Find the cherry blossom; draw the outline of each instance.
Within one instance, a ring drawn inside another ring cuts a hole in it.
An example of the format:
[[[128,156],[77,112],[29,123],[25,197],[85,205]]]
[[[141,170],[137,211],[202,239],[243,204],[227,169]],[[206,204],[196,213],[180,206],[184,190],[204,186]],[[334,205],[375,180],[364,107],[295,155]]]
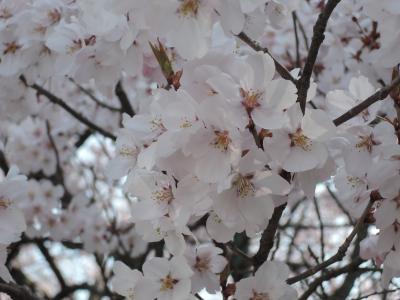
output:
[[[160,299],[178,299],[185,300],[189,297],[191,286],[190,278],[193,274],[184,257],[174,257],[169,261],[165,258],[159,258],[155,257],[144,264],[143,267],[144,281],[137,285],[136,294],[137,299],[151,299],[155,298]]]

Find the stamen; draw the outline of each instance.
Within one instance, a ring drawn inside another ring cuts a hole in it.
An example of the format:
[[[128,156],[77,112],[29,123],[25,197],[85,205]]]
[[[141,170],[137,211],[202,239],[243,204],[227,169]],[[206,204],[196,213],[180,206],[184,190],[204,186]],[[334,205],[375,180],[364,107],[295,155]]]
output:
[[[172,278],[170,274],[169,273],[166,277],[160,280],[161,282],[161,291],[172,290],[175,284],[176,284],[180,281],[179,280]]]
[[[19,45],[14,41],[9,43],[4,43],[5,47],[4,52],[3,50],[3,55],[10,54],[8,53],[15,54],[21,47],[21,45]]]
[[[196,258],[196,262],[194,266],[194,268],[200,272],[204,272],[209,270],[210,258],[208,257],[203,257],[201,258],[197,256]]]
[[[240,91],[241,96],[243,100],[242,101],[243,106],[245,107],[248,112],[250,112],[255,108],[260,106],[259,100],[261,97],[263,93],[259,91],[251,91],[253,90],[247,91],[241,88]]]
[[[359,136],[360,142],[356,144],[356,148],[361,149],[358,151],[361,151],[363,149],[367,150],[370,153],[372,153],[373,146],[381,144],[373,140],[373,136],[372,134],[368,136]]]
[[[289,138],[291,139],[291,147],[292,147],[296,146],[301,148],[305,151],[309,151],[311,150],[312,142],[308,137],[304,135],[300,127],[295,133],[291,134],[289,134]]]
[[[236,192],[238,197],[243,198],[254,196],[255,192],[255,188],[253,183],[251,181],[251,176],[243,176],[239,174],[237,178],[234,180],[233,185],[236,188]]]
[[[214,131],[215,135],[215,136],[212,142],[211,143],[215,148],[220,150],[223,152],[227,152],[229,146],[232,141],[229,136],[229,135],[228,131]]]
[[[127,147],[129,146],[124,146],[119,150],[119,154],[122,156],[127,157],[135,157],[137,153],[137,150],[135,148]]]
[[[8,199],[2,196],[0,196],[0,209],[6,209],[11,205],[11,201]]]
[[[267,293],[258,293],[254,291],[253,292],[253,297],[248,300],[269,300],[271,299]]]
[[[196,17],[197,15],[200,4],[200,0],[183,0],[181,5],[180,5],[178,9],[178,13],[183,16],[187,16]]]
[[[162,190],[157,191],[153,193],[155,199],[160,203],[165,203],[169,204],[174,200],[174,196],[172,191],[172,187],[168,185],[168,186],[163,187]]]

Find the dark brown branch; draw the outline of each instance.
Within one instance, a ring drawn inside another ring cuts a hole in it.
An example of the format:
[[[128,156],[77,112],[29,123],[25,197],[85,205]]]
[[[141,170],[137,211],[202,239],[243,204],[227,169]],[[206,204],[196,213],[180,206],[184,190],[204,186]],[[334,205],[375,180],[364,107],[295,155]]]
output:
[[[263,233],[260,242],[259,250],[253,258],[254,270],[255,271],[267,260],[269,253],[273,246],[275,234],[278,228],[279,221],[288,203],[282,205],[275,208],[272,216],[269,222],[267,227]]]
[[[310,276],[343,259],[353,239],[357,235],[364,224],[364,221],[370,210],[375,200],[371,198],[361,217],[359,219],[351,232],[339,248],[335,255],[331,256],[330,258],[298,275],[290,278],[287,281],[288,284],[293,284]]]
[[[293,10],[292,15],[292,19],[293,23],[295,40],[296,54],[296,66],[297,68],[301,68],[301,63],[299,45],[299,40],[297,22],[297,16]]]
[[[350,293],[354,286],[355,281],[356,281],[360,274],[357,272],[352,272],[348,273],[343,281],[342,285],[336,289],[332,295],[332,299],[347,299]],[[359,257],[360,247],[360,242],[364,239],[365,239],[368,233],[368,225],[364,224],[363,228],[362,228],[357,236],[355,244],[355,246],[351,255],[351,259],[352,261],[358,258]]]
[[[359,271],[360,273],[363,272],[358,270],[358,267],[363,261],[360,257],[352,262],[345,266],[337,269],[327,271],[326,273],[319,277],[309,284],[308,288],[304,294],[300,297],[299,296],[299,300],[305,300],[309,298],[323,282],[329,280],[338,276],[342,274],[348,273],[355,272]]]
[[[92,130],[88,129],[85,130],[85,131],[80,134],[76,142],[75,143],[75,147],[78,148],[83,145],[92,134],[93,133]]]
[[[321,214],[317,198],[315,196],[313,200],[315,208],[319,223],[320,239],[320,243],[321,259],[324,260],[325,260],[325,249],[324,230],[324,223],[323,223]]]
[[[9,170],[9,166],[3,151],[0,151],[0,167],[3,171],[4,174],[7,174]]]
[[[360,113],[371,105],[378,101],[383,100],[388,96],[390,92],[400,84],[400,77],[398,77],[392,81],[391,84],[382,88],[359,104],[348,111],[339,117],[334,120],[333,123],[337,126],[338,126],[344,123]]]
[[[56,170],[54,176],[55,181],[63,186],[64,190],[64,194],[61,199],[61,203],[63,208],[66,208],[70,202],[72,198],[72,196],[68,190],[67,190],[64,179],[64,172],[61,166],[61,163],[58,149],[53,137],[52,138],[50,124],[48,120],[46,120],[46,127],[47,133],[49,140],[54,152],[56,160]]]
[[[69,78],[69,82],[70,81],[75,84],[78,89],[92,100],[99,106],[114,112],[120,112],[121,110],[121,108],[115,107],[107,104],[95,97],[91,91],[77,83],[73,78]]]
[[[299,27],[300,31],[302,34],[305,46],[305,48],[307,51],[308,53],[309,49],[309,44],[306,32],[304,27],[302,23],[299,19],[296,12],[294,10],[293,14],[296,16],[296,20]]]
[[[54,104],[58,105],[79,121],[87,126],[91,129],[103,135],[104,136],[113,140],[116,140],[116,136],[102,128],[92,122],[86,117],[80,113],[74,110],[74,109],[61,99],[42,87],[36,84],[33,84],[29,86],[37,91],[38,94],[45,96],[48,100]],[[28,86],[27,82],[23,76],[21,76],[21,80]]]
[[[338,198],[327,184],[326,187],[326,188],[329,194],[339,208],[347,217],[350,224],[354,226],[355,222],[354,222],[352,217],[349,212],[343,205]]]
[[[31,293],[29,290],[24,287],[17,285],[13,283],[6,283],[0,282],[0,292],[4,293],[8,295],[13,299],[20,300],[41,300],[41,298],[39,298]]]
[[[248,36],[243,32],[241,32],[236,36],[250,47],[256,51],[261,51],[265,53],[269,54],[274,61],[276,69],[276,70],[280,75],[283,79],[289,80],[295,84],[297,83],[296,79],[292,76],[288,70],[272,56],[267,48],[261,47],[258,43],[254,41]]]
[[[115,88],[115,94],[118,98],[120,102],[121,106],[121,111],[126,113],[131,117],[135,115],[135,111],[133,109],[126,93],[124,89],[123,88],[121,80],[120,82],[119,80]]]
[[[375,292],[368,294],[355,298],[351,298],[351,300],[357,300],[368,299],[372,296],[382,295],[386,295],[390,293],[400,292],[400,288],[396,288],[396,289],[387,290],[379,291],[380,292]]]
[[[61,286],[61,290],[67,287],[67,285],[64,278],[55,262],[53,257],[51,255],[46,247],[42,241],[37,241],[36,245],[37,245],[39,249],[43,256],[46,260],[51,269],[59,282],[60,286]]]
[[[329,0],[326,4],[323,10],[318,17],[317,21],[314,26],[313,31],[313,35],[310,48],[303,71],[301,77],[298,81],[297,85],[298,91],[298,96],[297,100],[300,104],[303,113],[305,112],[307,93],[310,85],[310,81],[313,70],[318,54],[321,45],[324,40],[325,36],[325,32],[327,25],[329,19],[333,11],[338,4],[342,0]]]

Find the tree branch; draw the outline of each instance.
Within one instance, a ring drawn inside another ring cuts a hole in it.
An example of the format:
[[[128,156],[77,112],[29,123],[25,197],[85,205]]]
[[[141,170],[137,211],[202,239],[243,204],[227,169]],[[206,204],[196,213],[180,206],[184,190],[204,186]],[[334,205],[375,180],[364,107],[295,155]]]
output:
[[[375,201],[371,194],[371,198],[367,206],[364,210],[362,215],[347,238],[345,240],[338,250],[337,253],[328,259],[298,275],[287,279],[287,284],[293,284],[310,276],[311,276],[334,263],[335,263],[343,259],[352,241],[362,227],[365,219],[369,212],[372,206]]]
[[[64,278],[55,262],[53,258],[44,244],[44,242],[42,241],[37,241],[36,244],[38,247],[43,256],[46,260],[53,272],[59,282],[60,286],[61,286],[61,290],[67,287],[67,285]]]
[[[292,19],[293,23],[295,40],[296,54],[296,66],[297,68],[301,68],[301,63],[299,45],[299,41],[297,23],[297,16],[295,13],[295,11],[293,11],[292,14]]]
[[[124,89],[123,88],[121,80],[119,80],[115,88],[115,94],[118,98],[120,102],[121,106],[121,111],[126,113],[130,116],[133,117],[135,114],[135,112],[132,107],[129,100],[127,95]]]
[[[3,151],[0,151],[0,167],[3,171],[4,174],[7,174],[9,170],[9,166],[7,162],[6,158]]]
[[[345,266],[340,268],[328,271],[324,274],[316,279],[311,283],[309,284],[308,288],[300,298],[299,296],[299,300],[306,300],[318,287],[320,285],[325,281],[329,280],[338,276],[345,273],[349,273],[354,272],[358,270],[358,266],[364,261],[360,258],[359,258]],[[358,271],[361,272],[363,271]]]
[[[58,105],[79,121],[87,126],[91,129],[98,132],[104,136],[113,140],[116,140],[116,136],[102,128],[92,122],[82,114],[76,111],[60,98],[51,93],[51,92],[36,84],[31,85],[29,86],[23,76],[19,78],[28,86],[32,88],[37,91],[39,95],[44,95],[48,100],[54,104]]]
[[[4,293],[8,295],[13,299],[18,300],[41,300],[41,299],[31,293],[29,290],[22,286],[12,283],[6,283],[0,282],[0,292]]]
[[[338,4],[342,0],[329,0],[326,4],[323,10],[318,17],[317,21],[314,26],[313,31],[313,35],[310,48],[302,74],[300,78],[297,83],[298,93],[298,97],[297,99],[304,114],[305,111],[307,94],[310,84],[310,80],[320,47],[325,37],[325,32],[327,25],[329,19],[333,11]]]
[[[372,95],[345,113],[334,120],[333,123],[337,126],[338,126],[344,123],[360,113],[371,105],[378,101],[385,99],[393,89],[400,85],[400,76],[399,76],[391,82],[391,84],[382,88]]]
[[[68,78],[69,80],[70,81],[75,84],[78,89],[92,100],[99,106],[114,112],[121,112],[121,108],[115,107],[103,102],[96,97],[95,97],[91,91],[77,83],[73,78]]]
[[[274,242],[274,237],[279,225],[279,221],[288,203],[283,204],[283,205],[276,207],[266,229],[264,231],[261,238],[258,252],[253,256],[254,272],[267,260],[269,253],[273,246]]]

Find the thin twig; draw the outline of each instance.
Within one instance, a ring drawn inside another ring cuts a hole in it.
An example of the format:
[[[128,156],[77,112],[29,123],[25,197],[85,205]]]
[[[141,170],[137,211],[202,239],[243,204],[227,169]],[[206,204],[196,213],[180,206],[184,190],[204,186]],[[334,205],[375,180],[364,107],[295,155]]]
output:
[[[126,113],[130,116],[132,117],[135,115],[135,111],[133,109],[126,93],[124,89],[123,88],[121,80],[119,80],[115,88],[115,94],[118,98],[120,102],[121,106],[121,111]]]
[[[295,84],[297,83],[296,79],[292,76],[288,70],[271,55],[268,49],[261,46],[256,42],[251,39],[248,35],[243,32],[241,32],[236,36],[250,47],[256,51],[261,51],[265,53],[269,54],[274,61],[276,69],[276,70],[280,75],[283,79],[289,80]]]
[[[58,105],[79,121],[87,126],[91,129],[103,135],[104,136],[113,140],[116,140],[116,136],[97,125],[92,122],[86,117],[80,113],[76,111],[70,106],[60,98],[56,96],[49,91],[42,87],[36,84],[28,85],[24,77],[20,76],[21,80],[28,86],[37,91],[38,95],[44,95],[48,100],[54,104]]]
[[[64,172],[62,168],[61,163],[59,152],[56,144],[52,135],[51,136],[51,131],[50,124],[48,120],[46,120],[46,127],[48,138],[53,149],[56,160],[56,169],[54,177],[55,181],[59,183],[63,186],[64,192],[64,194],[60,200],[63,208],[66,208],[70,202],[72,198],[71,194],[68,190],[65,184],[64,176]]]
[[[278,230],[279,221],[287,205],[287,203],[279,206],[275,208],[272,216],[269,222],[267,227],[264,231],[261,238],[260,243],[259,249],[255,256],[253,256],[254,270],[255,271],[267,260],[269,253],[272,248],[274,243],[274,239],[277,228]]]
[[[67,287],[67,285],[64,278],[55,262],[53,257],[51,255],[46,247],[42,241],[37,241],[36,244],[38,247],[43,256],[46,260],[51,269],[59,282],[61,289],[63,289]]]
[[[95,96],[94,97],[93,93],[79,84],[72,78],[67,78],[73,83],[74,83],[81,92],[86,95],[92,100],[99,106],[114,112],[121,112],[121,108],[115,107],[107,104],[100,100]]]
[[[307,35],[304,27],[297,15],[296,11],[293,12],[296,17],[296,20],[299,27],[300,31],[302,34],[306,50],[307,50],[308,53],[309,49],[309,44]]]
[[[294,30],[295,39],[296,55],[296,67],[299,68],[301,67],[300,54],[299,45],[299,41],[297,23],[297,16],[295,13],[295,11],[293,11],[292,14],[292,18]]]
[[[400,85],[400,77],[398,77],[392,81],[391,84],[382,88],[359,104],[337,118],[332,122],[337,126],[338,126],[344,123],[349,120],[363,111],[371,105],[380,100],[384,100],[389,94],[393,89]]]
[[[321,259],[324,260],[325,260],[325,249],[324,230],[324,223],[323,223],[321,214],[318,202],[317,201],[316,197],[314,197],[314,203],[315,209],[318,219],[319,223],[320,235],[320,239],[321,255]]]
[[[354,226],[355,222],[354,223],[353,218],[348,211],[343,205],[338,198],[327,184],[326,186],[325,186],[329,194],[339,208],[347,217],[350,223],[350,224]]]
[[[324,269],[332,264],[342,260],[346,253],[351,243],[354,238],[358,233],[364,223],[364,221],[372,206],[375,200],[371,198],[367,206],[364,210],[362,216],[361,216],[351,232],[339,248],[336,254],[331,257],[330,258],[298,275],[287,279],[287,284],[292,284],[311,276],[320,271]]]
[[[377,292],[375,292],[361,296],[362,297],[353,298],[350,300],[358,300],[367,299],[372,296],[379,295],[386,295],[390,293],[399,292],[400,290],[400,288],[396,288],[398,289],[385,290]]]
[[[312,295],[323,282],[329,280],[338,276],[345,273],[357,271],[358,267],[363,261],[360,257],[352,262],[345,266],[337,269],[327,271],[327,272],[316,279],[308,285],[308,288],[300,298],[299,296],[299,300],[304,300],[308,299],[310,295]]]
[[[317,21],[314,26],[313,31],[313,35],[310,48],[308,54],[302,74],[299,80],[297,85],[298,91],[298,95],[297,102],[299,102],[303,113],[305,112],[307,93],[310,85],[310,81],[313,70],[318,54],[321,45],[325,38],[325,32],[327,25],[329,19],[333,11],[338,4],[342,0],[329,0],[326,4],[323,10],[318,17]]]
[[[25,300],[41,300],[40,298],[32,294],[29,290],[22,286],[12,283],[6,283],[0,282],[0,292],[9,295],[12,299]]]

